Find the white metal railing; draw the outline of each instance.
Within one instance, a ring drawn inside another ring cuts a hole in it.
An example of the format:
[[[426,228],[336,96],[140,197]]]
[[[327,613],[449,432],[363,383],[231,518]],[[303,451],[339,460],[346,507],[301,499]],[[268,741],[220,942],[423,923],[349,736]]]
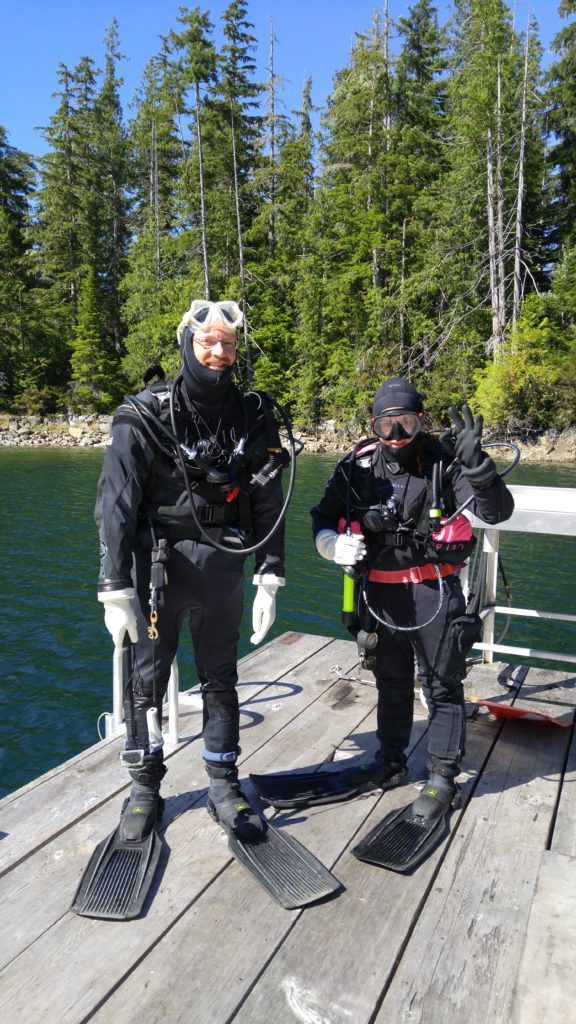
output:
[[[483,623],[482,641],[474,645],[473,649],[483,651],[483,663],[492,663],[494,652],[546,660],[576,663],[576,655],[560,653],[528,647],[516,647],[495,642],[495,619],[497,614],[576,623],[576,615],[563,612],[554,612],[511,607],[496,604],[499,538],[502,531],[526,533],[540,533],[576,537],[576,488],[537,487],[511,484],[510,488],[515,502],[515,510],[510,520],[491,527],[475,517],[471,517],[473,526],[484,530],[483,548],[488,560],[485,605],[481,612]],[[463,583],[466,583],[467,569],[463,573]]]
[[[113,711],[104,715],[105,729],[105,736],[109,737],[126,733],[126,727],[123,709],[124,684],[123,677],[123,649],[115,646],[113,657]],[[179,738],[178,715],[178,704],[179,682],[177,660],[175,659],[172,665],[165,702],[168,708],[168,728],[163,730],[165,741],[170,745],[175,745]]]

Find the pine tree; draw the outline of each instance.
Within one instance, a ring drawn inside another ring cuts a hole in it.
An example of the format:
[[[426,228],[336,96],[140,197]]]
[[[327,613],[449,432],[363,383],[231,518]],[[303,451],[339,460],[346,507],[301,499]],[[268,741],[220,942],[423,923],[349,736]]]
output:
[[[542,189],[543,147],[533,48],[529,50],[528,89],[524,91],[526,59],[522,39],[513,31],[510,12],[501,0],[458,0],[451,29],[452,65],[447,87],[446,170],[439,182],[437,201],[431,212],[430,226],[432,233],[426,268],[430,306],[436,327],[423,354],[426,377],[433,373],[433,413],[470,395],[474,373],[489,354],[499,359],[508,341],[509,322],[513,312],[515,255],[517,247],[518,178],[522,133],[524,123],[524,197]],[[538,261],[538,239],[531,252],[532,238],[528,230],[521,231],[523,269]],[[528,201],[523,208],[524,225],[537,208]],[[523,96],[529,98],[523,121]]]
[[[215,84],[217,59],[216,50],[210,38],[213,26],[207,13],[203,13],[197,8],[190,12],[180,7],[180,15],[177,20],[182,27],[181,31],[170,35],[171,49],[177,53],[183,51],[177,62],[178,73],[183,89],[183,115],[192,114],[194,119],[191,127],[193,142],[183,145],[185,149],[185,161],[182,178],[184,206],[188,208],[190,229],[199,231],[204,281],[204,297],[209,300],[211,291],[210,254],[208,235],[205,164],[203,134],[205,99],[202,94],[202,89]]]
[[[123,114],[119,96],[122,80],[117,77],[116,66],[122,56],[119,50],[118,28],[115,18],[105,36],[106,53],[104,79],[94,104],[95,131],[95,160],[96,188],[98,196],[98,279],[102,302],[105,331],[104,339],[107,347],[118,356],[123,346],[123,332],[121,323],[120,284],[125,268],[129,236],[127,219],[128,215],[129,157],[126,131],[123,124]]]
[[[116,369],[116,360],[112,359],[103,338],[101,325],[105,315],[104,304],[104,294],[98,286],[95,269],[91,266],[84,275],[78,312],[77,322],[74,327],[71,342],[71,369],[72,375],[71,392],[67,407],[78,412],[106,412],[115,406],[121,396]]]
[[[239,281],[239,296],[244,312],[244,354],[246,374],[250,381],[253,374],[248,318],[245,242],[245,231],[257,212],[258,202],[250,183],[259,161],[258,140],[261,134],[261,116],[253,112],[263,87],[254,81],[255,61],[253,56],[256,40],[251,31],[254,27],[247,19],[247,5],[244,0],[231,0],[222,17],[225,42],[219,58],[219,78],[213,97],[214,112],[221,117],[220,139],[216,138],[216,145],[221,144],[220,177],[221,200],[213,213],[215,229],[220,244],[216,252],[221,253],[223,276],[220,287],[224,293],[235,287],[235,276]]]
[[[135,103],[135,114],[129,127],[133,172],[133,205],[130,222],[133,239],[129,249],[126,272],[121,285],[123,319],[126,335],[123,368],[133,386],[137,386],[149,364],[160,360],[168,374],[178,369],[176,329],[182,314],[189,304],[191,294],[201,294],[202,269],[194,234],[183,228],[184,222],[179,201],[183,159],[182,141],[179,131],[178,116],[183,109],[182,88],[176,69],[169,59],[168,48],[165,44],[162,51],[147,64]]]
[[[0,408],[10,408],[16,396],[18,377],[26,365],[29,353],[30,333],[30,310],[29,291],[32,282],[27,254],[28,244],[29,198],[33,190],[34,166],[30,157],[9,144],[6,130],[0,125],[0,263],[2,270],[0,281]]]
[[[265,169],[262,178],[266,200],[247,234],[251,257],[247,264],[251,316],[254,327],[255,382],[258,387],[269,390],[280,400],[290,405],[297,401],[303,381],[299,371],[299,354],[302,341],[300,330],[302,313],[297,296],[297,282],[300,269],[306,262],[314,195],[313,173],[314,145],[312,122],[311,80],[307,80],[303,89],[301,110],[296,112],[297,122],[293,124],[284,117],[278,117],[274,126],[276,146],[274,158]],[[274,179],[273,189],[269,187],[271,175]]]
[[[553,224],[552,237],[558,254],[564,245],[576,246],[576,96],[574,85],[576,78],[576,21],[571,21],[561,29],[555,38],[552,45],[557,57],[549,72],[549,86],[547,94],[548,110],[548,128],[554,141],[549,154],[550,162],[556,173],[554,201],[553,208],[550,212]],[[576,0],[560,0],[559,13],[564,20],[576,14]]]

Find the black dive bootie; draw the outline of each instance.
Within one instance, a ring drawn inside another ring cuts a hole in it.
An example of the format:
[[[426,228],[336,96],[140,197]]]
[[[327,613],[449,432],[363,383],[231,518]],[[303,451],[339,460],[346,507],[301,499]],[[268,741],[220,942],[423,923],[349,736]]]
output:
[[[120,839],[131,842],[138,842],[145,838],[150,833],[162,816],[164,805],[164,801],[160,796],[158,791],[133,783],[130,795],[123,805],[118,831]]]
[[[388,757],[383,756],[379,750],[376,755],[375,760],[370,767],[370,773],[376,787],[384,789],[393,788],[402,784],[407,773],[406,759],[404,755],[400,755],[398,758],[393,760]]]
[[[432,821],[446,815],[450,809],[455,809],[460,806],[461,800],[459,788],[452,777],[446,777],[433,772],[429,777],[428,781],[417,798],[412,805],[412,814],[427,821]]]
[[[237,770],[233,764],[227,766],[205,761],[206,770],[210,780],[208,796],[208,810],[212,817],[226,829],[233,830],[241,840],[254,840],[264,835],[265,823],[247,801],[240,787]]]
[[[161,819],[165,803],[159,794],[161,782],[167,770],[164,764],[161,750],[144,754],[144,762],[142,766],[128,769],[132,780],[132,786],[130,794],[123,806],[118,830],[120,839],[130,842],[139,842],[147,836]]]

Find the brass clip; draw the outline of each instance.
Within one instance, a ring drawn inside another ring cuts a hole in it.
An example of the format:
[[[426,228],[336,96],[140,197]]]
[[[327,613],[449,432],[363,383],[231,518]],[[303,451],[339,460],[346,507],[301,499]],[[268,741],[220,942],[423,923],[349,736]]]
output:
[[[150,612],[150,624],[148,627],[148,633],[149,639],[154,640],[158,639],[159,635],[156,624],[158,617],[157,611],[155,609]]]

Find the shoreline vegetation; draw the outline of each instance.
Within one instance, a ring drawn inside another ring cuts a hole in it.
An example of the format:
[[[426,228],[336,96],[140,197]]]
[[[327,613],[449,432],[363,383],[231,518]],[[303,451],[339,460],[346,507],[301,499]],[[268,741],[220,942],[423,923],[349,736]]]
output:
[[[105,446],[113,417],[109,415],[65,415],[45,417],[37,415],[16,415],[0,414],[0,448],[94,448]],[[520,437],[506,435],[504,439],[519,445],[522,462],[564,463],[576,463],[576,425],[564,430],[532,431]],[[304,452],[308,454],[346,453],[359,438],[361,434],[351,432],[350,428],[339,426],[335,420],[327,420],[315,429],[294,427],[294,434],[304,442]],[[487,432],[485,436],[487,441],[501,439],[503,434]]]
[[[160,363],[168,377],[179,371],[174,333],[193,297],[235,298],[246,315],[238,353],[240,378],[273,395],[303,426],[334,422],[345,427],[340,439],[320,441],[313,430],[309,447],[340,451],[366,426],[375,383],[399,372],[429,397],[427,408],[437,424],[465,398],[511,436],[534,438],[522,430],[562,431],[576,422],[576,89],[576,0],[561,0],[560,17],[565,21],[545,56],[532,17],[523,30],[512,0],[456,0],[445,17],[430,0],[416,0],[394,23],[382,9],[354,33],[345,64],[335,68],[328,98],[317,97],[312,76],[304,81],[298,110],[286,110],[281,96],[281,55],[270,34],[270,65],[261,77],[255,57],[258,43],[247,0],[226,0],[217,29],[209,11],[181,8],[146,65],[126,110],[121,99],[124,55],[118,22],[113,18],[102,44],[70,66],[53,54],[58,76],[51,116],[44,120],[45,155],[37,159],[10,145],[8,129],[0,124],[0,252],[0,408],[8,413],[108,413]],[[546,440],[543,455],[559,449]]]

